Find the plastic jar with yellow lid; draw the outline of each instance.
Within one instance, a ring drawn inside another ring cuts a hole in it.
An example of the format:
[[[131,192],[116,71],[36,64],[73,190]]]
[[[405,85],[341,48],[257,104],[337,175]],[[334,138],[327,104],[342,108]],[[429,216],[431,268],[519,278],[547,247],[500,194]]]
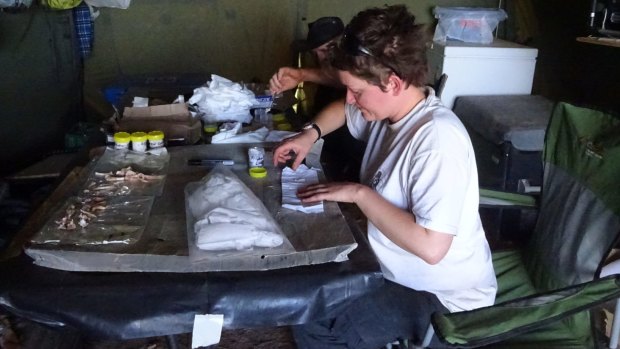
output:
[[[132,149],[133,151],[140,152],[146,152],[147,148],[147,134],[144,132],[133,132],[131,135]]]
[[[287,122],[283,122],[276,125],[276,129],[282,131],[292,131],[293,129],[292,125],[291,124]]]
[[[154,149],[163,147],[164,145],[164,134],[162,131],[154,130],[155,131],[150,131],[147,135],[148,145],[150,149]]]
[[[281,113],[275,113],[277,114],[273,114],[272,118],[273,124],[277,126],[279,124],[288,122],[286,118],[285,114]]]
[[[131,136],[129,133],[125,132],[118,132],[113,135],[115,145],[114,148],[120,150],[125,149],[129,149],[129,145],[131,140]]]

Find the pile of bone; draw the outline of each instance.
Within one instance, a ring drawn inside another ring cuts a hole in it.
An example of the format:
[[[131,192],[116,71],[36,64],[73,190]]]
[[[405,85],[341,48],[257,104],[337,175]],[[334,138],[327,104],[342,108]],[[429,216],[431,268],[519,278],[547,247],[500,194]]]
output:
[[[135,171],[129,166],[116,171],[106,172],[95,172],[95,179],[89,183],[84,191],[84,194],[104,195],[108,196],[123,195],[129,194],[131,190],[127,184],[132,182],[145,183],[151,183],[155,181],[163,179],[164,175],[148,175]]]
[[[90,196],[92,197],[79,198],[77,202],[68,206],[62,218],[56,221],[55,222],[60,230],[76,230],[78,225],[84,228],[89,225],[92,220],[96,218],[98,214],[106,209],[107,202],[106,202],[104,197],[98,196]]]

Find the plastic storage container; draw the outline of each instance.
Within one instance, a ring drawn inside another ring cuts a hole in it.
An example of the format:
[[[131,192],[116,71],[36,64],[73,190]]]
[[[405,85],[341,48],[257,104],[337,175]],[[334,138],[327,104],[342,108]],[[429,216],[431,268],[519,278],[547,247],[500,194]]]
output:
[[[449,7],[434,7],[434,16],[439,20],[435,31],[433,40],[437,42],[446,42],[447,38],[471,43],[488,44],[493,42],[493,33],[499,22],[507,18],[507,14],[503,9],[485,8]]]
[[[152,131],[147,134],[148,144],[149,148],[152,149],[160,148],[164,146],[164,134],[162,131],[154,130],[156,131]]]
[[[145,152],[147,149],[147,134],[143,132],[132,132],[131,135],[132,150],[138,152]]]
[[[125,149],[129,149],[131,138],[130,134],[126,132],[118,132],[114,134],[114,138],[115,144],[114,148],[117,149],[121,150]]]

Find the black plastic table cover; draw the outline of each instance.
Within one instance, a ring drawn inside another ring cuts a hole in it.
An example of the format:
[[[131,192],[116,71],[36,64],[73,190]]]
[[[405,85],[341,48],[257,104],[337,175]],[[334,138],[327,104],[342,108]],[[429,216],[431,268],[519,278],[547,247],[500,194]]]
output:
[[[364,237],[357,230],[354,234],[360,246],[349,255],[349,261],[263,271],[192,273],[133,273],[75,272],[52,269],[34,265],[29,257],[23,254],[0,263],[0,306],[4,311],[41,323],[77,330],[88,337],[123,339],[142,338],[191,332],[195,314],[223,314],[225,329],[295,325],[322,318],[347,302],[380,286],[384,282],[379,266]]]

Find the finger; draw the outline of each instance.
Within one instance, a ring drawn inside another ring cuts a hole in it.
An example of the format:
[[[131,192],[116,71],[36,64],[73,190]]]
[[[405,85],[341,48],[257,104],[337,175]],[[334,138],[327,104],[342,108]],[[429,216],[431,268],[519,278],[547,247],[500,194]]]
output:
[[[279,152],[281,153],[274,154],[273,161],[274,166],[277,166],[282,163],[286,163],[291,157],[288,153],[289,152]]]
[[[326,188],[327,187],[323,184],[319,183],[315,184],[312,184],[300,189],[299,193],[304,193],[308,192],[315,191],[315,192]]]
[[[300,164],[301,164],[305,157],[306,156],[300,156],[298,153],[293,163],[293,170],[296,170]]]

